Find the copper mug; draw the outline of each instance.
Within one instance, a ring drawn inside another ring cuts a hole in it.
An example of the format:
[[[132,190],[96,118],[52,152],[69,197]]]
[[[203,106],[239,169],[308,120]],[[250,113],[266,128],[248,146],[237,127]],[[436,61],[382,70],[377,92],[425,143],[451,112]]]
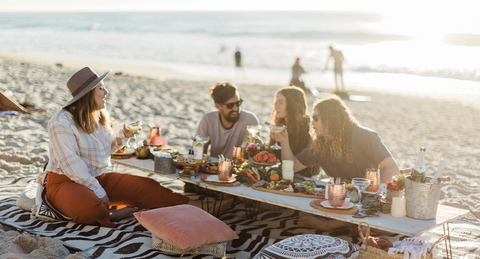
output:
[[[243,152],[244,151],[242,147],[234,147],[233,150],[232,157],[234,164],[242,164]]]
[[[218,176],[219,180],[224,181],[228,181],[232,178],[233,161],[228,161],[220,160],[218,164]]]
[[[370,185],[364,190],[367,191],[374,192],[378,191],[378,190],[380,186],[380,171],[379,169],[371,168],[370,169],[366,169],[365,178],[370,180]]]
[[[338,207],[343,205],[345,201],[346,197],[346,187],[345,183],[339,184],[333,184],[329,183],[328,190],[328,200],[331,206],[334,206]]]

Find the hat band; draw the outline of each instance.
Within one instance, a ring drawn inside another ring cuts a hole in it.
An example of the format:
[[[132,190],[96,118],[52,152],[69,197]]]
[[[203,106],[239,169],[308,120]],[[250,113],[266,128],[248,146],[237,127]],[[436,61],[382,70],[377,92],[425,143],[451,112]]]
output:
[[[73,98],[74,97],[79,93],[87,86],[96,79],[98,78],[98,76],[94,74],[95,75],[93,75],[79,87],[72,93]]]

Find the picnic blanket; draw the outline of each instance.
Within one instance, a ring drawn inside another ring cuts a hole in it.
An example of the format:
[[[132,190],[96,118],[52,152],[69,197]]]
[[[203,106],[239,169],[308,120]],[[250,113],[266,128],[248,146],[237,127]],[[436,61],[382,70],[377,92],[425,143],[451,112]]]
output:
[[[181,256],[166,255],[151,248],[152,244],[151,234],[134,218],[125,219],[118,223],[116,228],[108,228],[76,223],[72,221],[56,222],[46,222],[38,220],[32,221],[30,217],[30,212],[23,210],[16,206],[16,199],[28,182],[35,180],[33,175],[28,177],[3,179],[0,183],[0,223],[14,228],[18,230],[58,240],[73,253],[81,251],[83,256],[90,258],[176,258]],[[227,258],[251,258],[263,249],[283,239],[300,234],[319,234],[338,237],[353,243],[358,243],[360,240],[356,233],[350,233],[348,229],[342,229],[328,232],[324,232],[298,227],[297,223],[299,216],[298,211],[283,208],[262,210],[256,215],[256,219],[247,218],[245,214],[245,203],[238,199],[233,202],[231,206],[218,214],[218,218],[225,222],[238,234],[239,238],[228,243],[227,250]],[[466,224],[468,226],[450,227],[455,255],[463,255],[467,253],[478,253],[480,227]],[[160,182],[165,186],[172,189],[181,190],[183,183],[163,178]],[[403,238],[402,236],[393,234],[389,235],[383,233],[382,237],[394,242]],[[181,258],[214,258],[210,256],[198,255],[190,257],[186,256]],[[468,235],[472,235],[476,240],[465,241]],[[439,236],[444,232],[440,230],[435,230]],[[454,240],[463,240],[459,246]]]

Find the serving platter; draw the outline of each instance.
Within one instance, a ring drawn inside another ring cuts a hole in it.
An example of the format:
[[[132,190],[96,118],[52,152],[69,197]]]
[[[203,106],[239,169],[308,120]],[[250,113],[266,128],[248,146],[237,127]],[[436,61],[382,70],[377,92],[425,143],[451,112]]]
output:
[[[310,194],[301,193],[287,192],[278,190],[270,189],[259,186],[252,186],[252,188],[256,190],[261,191],[278,194],[281,195],[291,196],[300,197],[311,198],[320,199],[324,199],[325,197],[324,195],[322,196]]]
[[[358,213],[359,209],[355,206],[352,207],[347,209],[329,208],[325,207],[320,204],[324,201],[326,201],[328,204],[328,200],[322,199],[318,200],[315,200],[311,201],[309,205],[314,208],[321,211],[333,213],[342,214],[353,215],[357,213]]]
[[[264,166],[272,166],[278,164],[278,162],[265,162],[253,161],[254,164]]]
[[[134,151],[126,151],[122,153],[111,153],[111,158],[114,159],[127,159],[131,157],[134,153]]]
[[[225,181],[219,180],[218,175],[204,175],[201,179],[203,182],[214,185],[222,186],[226,186],[231,187],[240,186],[241,183],[237,181],[235,177],[232,177],[229,181]]]

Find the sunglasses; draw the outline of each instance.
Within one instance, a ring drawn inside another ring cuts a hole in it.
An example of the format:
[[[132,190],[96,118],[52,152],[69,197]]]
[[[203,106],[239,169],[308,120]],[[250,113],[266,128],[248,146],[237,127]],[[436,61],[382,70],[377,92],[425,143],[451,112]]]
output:
[[[318,122],[319,118],[320,119],[318,115],[312,115],[312,118],[314,122]]]
[[[242,105],[243,101],[241,98],[239,101],[231,103],[224,103],[224,105],[228,108],[226,109],[231,109],[236,105],[238,107],[240,107]]]
[[[159,129],[159,127],[152,127],[152,129]]]

